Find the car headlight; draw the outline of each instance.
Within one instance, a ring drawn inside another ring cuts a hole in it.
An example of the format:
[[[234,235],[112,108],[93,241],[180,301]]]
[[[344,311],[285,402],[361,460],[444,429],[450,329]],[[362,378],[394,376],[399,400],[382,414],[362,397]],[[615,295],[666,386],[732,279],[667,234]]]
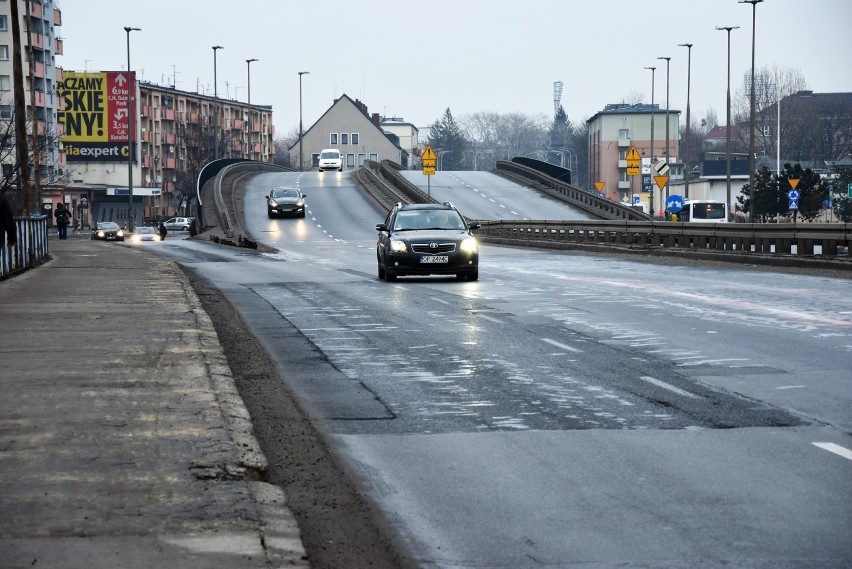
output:
[[[277,203],[275,200],[270,200],[269,205],[272,207],[277,207],[278,204]]]
[[[299,207],[303,207],[304,206],[304,202],[303,200],[299,200],[296,205]]]
[[[141,241],[141,235],[137,234],[135,234],[132,236],[132,240],[137,242],[140,241]]]
[[[118,238],[119,237],[123,237],[124,236],[124,232],[123,230],[119,230],[117,233]]]
[[[97,236],[99,237],[103,237],[105,236],[105,232],[102,230],[98,230],[97,232]]]
[[[403,253],[407,251],[407,246],[405,242],[400,240],[394,239],[390,239],[390,248],[392,252],[399,253]]]
[[[471,237],[468,237],[461,242],[460,246],[460,250],[466,253],[476,253],[478,249],[478,244],[475,238]]]

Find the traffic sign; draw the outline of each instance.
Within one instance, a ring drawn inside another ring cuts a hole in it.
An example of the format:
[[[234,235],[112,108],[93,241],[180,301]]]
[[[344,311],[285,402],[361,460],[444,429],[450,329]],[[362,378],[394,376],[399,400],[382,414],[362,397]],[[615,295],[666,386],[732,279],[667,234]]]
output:
[[[599,181],[593,183],[596,189],[600,192],[602,191],[605,186],[605,182]],[[849,186],[852,187],[852,185]]]
[[[800,180],[801,179],[791,178],[787,180],[792,188],[795,190]]]
[[[427,145],[421,155],[422,169],[424,175],[435,175],[436,167],[437,158],[435,153],[431,146]]]
[[[847,197],[852,198],[852,184],[848,184],[847,189]]]
[[[799,209],[798,204],[798,199],[792,199],[792,197],[789,201],[788,207],[790,211],[798,210]]]
[[[674,213],[680,212],[683,207],[684,200],[682,196],[673,194],[666,200],[666,208],[669,212]]]
[[[655,165],[655,169],[659,175],[666,175],[670,169],[667,163],[663,162],[660,162]]]
[[[794,189],[795,190],[790,190],[788,193],[788,198],[791,200],[798,200],[800,196],[799,192],[798,191]]]
[[[641,160],[641,155],[638,151],[635,146],[631,146],[626,156],[627,166],[627,175],[630,176],[639,175],[640,164]]]
[[[668,175],[660,175],[658,176],[654,176],[654,179],[657,184],[657,185],[660,190],[664,189],[670,178]]]

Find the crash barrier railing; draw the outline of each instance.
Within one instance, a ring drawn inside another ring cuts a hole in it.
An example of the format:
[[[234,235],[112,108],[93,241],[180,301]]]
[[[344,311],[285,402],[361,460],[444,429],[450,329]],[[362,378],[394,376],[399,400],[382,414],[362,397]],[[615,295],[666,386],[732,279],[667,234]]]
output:
[[[746,255],[803,256],[850,260],[849,248],[852,243],[852,224],[744,224],[722,223],[688,223],[657,221],[620,221],[559,220],[505,221],[483,221],[476,233],[485,240],[532,246],[596,244],[650,250],[707,251]]]
[[[507,173],[517,180],[518,177],[535,182],[536,188],[552,196],[562,200],[596,217],[606,220],[620,220],[651,221],[652,217],[634,208],[608,199],[554,178],[533,168],[514,162],[501,160],[496,163],[497,173]]]
[[[383,178],[379,172],[380,166],[378,162],[367,160],[363,167],[356,170],[355,175],[359,183],[375,201],[381,205],[386,211],[390,211],[397,202],[407,203],[411,202],[394,184]]]
[[[48,256],[47,216],[43,215],[21,216],[15,218],[17,242],[15,247],[11,248],[6,244],[0,246],[0,279],[9,276],[32,267],[44,260]]]

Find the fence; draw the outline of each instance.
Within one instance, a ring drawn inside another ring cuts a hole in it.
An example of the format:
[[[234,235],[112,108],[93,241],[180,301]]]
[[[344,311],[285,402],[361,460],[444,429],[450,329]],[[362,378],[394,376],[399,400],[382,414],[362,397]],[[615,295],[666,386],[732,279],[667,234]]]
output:
[[[0,246],[0,278],[4,278],[15,273],[28,269],[45,260],[48,254],[47,221],[47,215],[36,215],[32,216],[20,216],[15,218],[17,239],[17,247],[11,248],[6,245]]]

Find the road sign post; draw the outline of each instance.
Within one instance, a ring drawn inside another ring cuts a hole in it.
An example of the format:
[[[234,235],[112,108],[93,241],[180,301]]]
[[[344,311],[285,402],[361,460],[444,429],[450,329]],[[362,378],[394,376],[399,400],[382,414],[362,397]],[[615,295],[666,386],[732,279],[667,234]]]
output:
[[[434,151],[430,145],[427,145],[421,155],[422,168],[423,174],[427,176],[427,189],[427,195],[431,195],[431,183],[430,185],[431,178],[428,177],[435,174],[436,168],[437,157]]]

